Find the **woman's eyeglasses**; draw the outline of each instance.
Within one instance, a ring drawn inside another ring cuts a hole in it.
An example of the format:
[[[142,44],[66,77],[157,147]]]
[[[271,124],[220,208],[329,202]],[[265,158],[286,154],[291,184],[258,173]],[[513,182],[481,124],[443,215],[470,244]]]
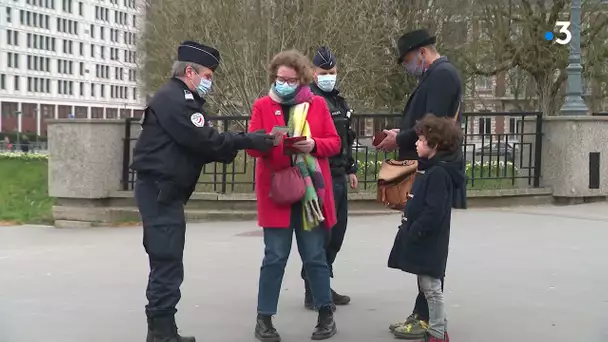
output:
[[[275,76],[278,83],[283,84],[287,83],[288,85],[293,86],[297,85],[299,83],[299,79],[297,78],[288,78],[280,76]]]

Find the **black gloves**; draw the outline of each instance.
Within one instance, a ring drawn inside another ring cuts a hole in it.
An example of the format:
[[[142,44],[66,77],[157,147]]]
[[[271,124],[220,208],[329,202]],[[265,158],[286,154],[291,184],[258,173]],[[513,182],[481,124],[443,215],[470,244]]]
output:
[[[264,152],[269,151],[274,145],[274,136],[266,134],[264,130],[260,130],[255,132],[249,133],[244,135],[244,143],[243,148],[257,150]]]

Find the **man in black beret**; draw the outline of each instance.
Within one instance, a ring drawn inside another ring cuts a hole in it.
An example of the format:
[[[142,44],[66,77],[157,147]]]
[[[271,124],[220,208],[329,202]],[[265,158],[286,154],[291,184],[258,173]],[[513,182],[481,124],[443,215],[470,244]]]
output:
[[[186,226],[184,207],[193,192],[204,165],[213,162],[231,163],[241,149],[268,151],[273,147],[274,136],[262,133],[219,133],[209,125],[203,106],[206,101],[202,98],[210,92],[214,72],[220,64],[220,54],[216,49],[191,41],[185,41],[178,47],[177,60],[172,67],[172,77],[155,94],[148,104],[141,122],[142,130],[135,147],[131,168],[136,171],[135,198],[143,223],[143,243],[149,258],[150,272],[146,294],[148,301],[146,312],[148,320],[148,331],[147,342],[195,342],[195,337],[183,337],[178,334],[174,316],[181,296],[180,288],[184,275],[183,256]]]
[[[424,115],[431,113],[436,116],[453,118],[460,125],[460,111],[463,91],[461,78],[457,70],[446,57],[440,55],[435,47],[436,37],[431,35],[424,29],[419,29],[405,34],[398,39],[398,50],[397,63],[403,67],[407,73],[419,79],[417,86],[411,93],[405,106],[400,129],[384,130],[386,137],[377,147],[378,150],[389,152],[399,148],[399,160],[417,160],[418,156],[416,148],[417,135],[414,129],[416,122],[422,119]],[[413,312],[406,321],[390,325],[390,330],[401,338],[418,339],[428,337],[427,331],[429,318],[429,312],[428,303],[422,290],[419,287],[419,292]],[[455,191],[453,204],[454,208],[466,208],[466,197],[465,184],[460,184]],[[441,279],[441,291],[443,291],[443,279]],[[454,158],[460,158],[460,155],[455,155]]]
[[[314,81],[310,86],[313,93],[323,97],[327,104],[337,131],[341,139],[341,150],[339,154],[330,158],[330,165],[337,217],[337,224],[331,228],[326,246],[326,254],[331,276],[333,279],[333,264],[344,240],[347,225],[348,207],[348,183],[352,188],[356,188],[358,183],[356,174],[357,170],[355,161],[352,154],[352,150],[355,139],[355,134],[351,127],[351,117],[352,111],[349,106],[336,87],[337,73],[336,57],[326,46],[320,46],[313,57],[314,71]],[[304,268],[302,268],[301,275],[305,283],[305,308],[314,309],[312,293],[307,280]],[[349,296],[339,294],[332,289],[332,297],[334,305],[347,305],[351,300]]]

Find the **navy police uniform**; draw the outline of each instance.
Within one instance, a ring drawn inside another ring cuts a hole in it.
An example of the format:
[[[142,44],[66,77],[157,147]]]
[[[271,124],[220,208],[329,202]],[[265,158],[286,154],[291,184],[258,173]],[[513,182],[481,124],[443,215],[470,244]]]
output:
[[[203,108],[205,101],[197,92],[192,90],[180,78],[172,78],[160,88],[149,102],[141,121],[142,130],[135,147],[131,168],[137,172],[135,197],[143,223],[143,244],[149,257],[150,271],[146,294],[148,301],[146,312],[148,319],[148,342],[164,342],[195,341],[193,337],[179,337],[173,316],[181,296],[180,288],[184,275],[183,256],[186,226],[184,207],[193,192],[204,165],[211,162],[231,163],[239,150],[247,148],[265,150],[271,149],[273,140],[270,135],[258,133],[219,133],[210,126]],[[178,49],[178,61],[189,62],[215,70],[220,62],[219,52],[213,48],[189,41],[181,44]]]
[[[333,264],[343,243],[347,227],[348,207],[348,188],[347,175],[357,173],[356,163],[353,157],[352,150],[356,137],[352,127],[351,117],[352,111],[346,101],[337,88],[327,91],[322,90],[314,81],[310,86],[313,93],[324,98],[327,104],[337,131],[341,140],[341,146],[340,153],[329,159],[337,217],[337,224],[331,228],[326,246],[326,256],[330,270],[331,277],[333,277]],[[336,56],[326,47],[319,47],[313,59],[313,64],[321,69],[330,70],[336,66]],[[350,299],[346,296],[341,296],[332,291],[333,299],[336,304],[346,304]],[[304,269],[302,268],[301,275],[305,282],[307,292],[310,293]],[[306,299],[311,299],[309,294]]]

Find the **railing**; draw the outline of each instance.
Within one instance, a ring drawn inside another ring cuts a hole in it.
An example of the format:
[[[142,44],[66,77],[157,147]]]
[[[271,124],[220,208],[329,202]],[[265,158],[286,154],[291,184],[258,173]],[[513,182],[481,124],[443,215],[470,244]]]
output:
[[[466,171],[469,189],[488,189],[532,187],[539,187],[542,144],[542,114],[534,112],[518,112],[488,113],[462,113],[462,127],[465,134],[463,152],[466,162]],[[353,128],[357,133],[358,138],[353,149],[353,155],[358,165],[359,191],[375,192],[377,181],[376,177],[379,166],[384,159],[396,157],[396,153],[377,152],[370,144],[376,131],[387,128],[398,128],[402,116],[398,114],[359,114],[353,116]],[[234,192],[253,192],[256,161],[242,150],[232,164],[212,163],[204,166],[196,191],[221,193]],[[125,127],[122,189],[132,190],[136,174],[129,168],[132,158],[132,153],[139,130],[138,118],[127,118]],[[249,116],[220,116],[207,118],[221,132],[230,131],[246,131],[249,121]]]

